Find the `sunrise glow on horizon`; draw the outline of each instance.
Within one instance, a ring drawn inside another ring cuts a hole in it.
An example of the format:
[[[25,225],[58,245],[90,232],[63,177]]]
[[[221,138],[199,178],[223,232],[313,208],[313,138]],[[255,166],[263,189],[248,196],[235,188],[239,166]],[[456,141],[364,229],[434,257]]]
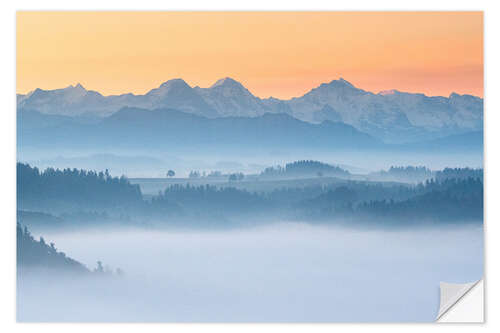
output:
[[[483,96],[483,12],[17,12],[17,93],[26,93],[36,88],[49,89],[63,88],[80,82],[86,89],[98,91],[105,95],[128,93],[143,94],[170,79],[182,78],[191,86],[209,87],[219,78],[230,77],[240,82],[258,97],[290,98],[302,95],[318,85],[341,77],[358,87],[375,93],[389,89],[445,96],[453,92]]]

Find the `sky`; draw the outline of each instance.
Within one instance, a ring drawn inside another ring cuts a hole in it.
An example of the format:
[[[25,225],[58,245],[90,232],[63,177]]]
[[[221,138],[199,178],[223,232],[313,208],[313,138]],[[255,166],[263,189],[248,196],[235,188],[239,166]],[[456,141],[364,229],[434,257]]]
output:
[[[436,95],[447,96],[452,92],[483,96],[483,12],[46,12],[17,12],[17,93],[26,93],[37,88],[54,89],[81,83],[85,88],[98,91],[105,95],[128,93],[143,94],[171,78],[182,78],[191,86],[208,87],[222,77],[231,77],[239,81],[255,95],[264,98],[271,96],[286,99],[302,95],[320,84],[342,77],[358,87],[373,92],[392,89]]]

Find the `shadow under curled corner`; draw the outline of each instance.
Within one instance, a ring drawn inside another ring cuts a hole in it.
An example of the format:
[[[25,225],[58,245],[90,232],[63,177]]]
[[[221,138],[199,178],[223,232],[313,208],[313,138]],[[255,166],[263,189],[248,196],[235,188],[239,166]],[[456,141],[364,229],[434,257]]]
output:
[[[461,284],[442,282],[440,282],[440,304],[436,322],[445,323],[484,323],[484,284],[483,280],[479,280],[473,282]]]

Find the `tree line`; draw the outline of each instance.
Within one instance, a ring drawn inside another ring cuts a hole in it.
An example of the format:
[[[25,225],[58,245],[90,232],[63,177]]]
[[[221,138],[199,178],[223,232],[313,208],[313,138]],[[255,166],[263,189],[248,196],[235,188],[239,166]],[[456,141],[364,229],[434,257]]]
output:
[[[300,161],[296,161],[291,163],[287,163],[284,167],[280,166],[273,167],[269,167],[260,173],[260,177],[279,177],[302,176],[310,176],[317,177],[326,176],[347,177],[351,174],[342,168],[325,163],[317,161],[309,160],[302,160]]]
[[[474,168],[446,168],[436,172],[435,176],[436,180],[441,180],[454,178],[459,179],[465,179],[470,178],[479,179],[483,180],[483,168],[472,169]]]
[[[384,170],[375,172],[369,174],[369,178],[378,180],[383,181],[399,181],[417,183],[422,182],[426,180],[434,177],[434,172],[426,167],[424,166],[391,166],[388,170]]]
[[[165,190],[152,198],[151,203],[151,211],[161,211],[165,208],[172,210],[191,212],[201,212],[214,211],[231,213],[235,213],[249,211],[264,208],[268,202],[265,198],[258,194],[232,187],[219,187],[212,185],[201,185],[199,186],[175,184],[166,188]]]
[[[203,220],[206,216],[229,217],[278,214],[284,218],[304,217],[311,219],[331,218],[342,215],[380,217],[409,218],[417,216],[452,220],[457,218],[482,219],[482,169],[444,169],[438,177],[429,179],[416,185],[343,180],[325,185],[285,186],[268,191],[251,191],[230,186],[204,185],[199,186],[174,184],[147,200],[143,198],[138,185],[133,185],[124,177],[111,177],[108,172],[100,172],[71,169],[55,170],[50,168],[42,172],[26,164],[18,163],[18,209],[25,220],[33,221],[33,226],[37,221],[46,220],[53,225],[61,225],[61,221],[50,216],[29,214],[26,203],[48,202],[53,207],[59,203],[78,204],[75,209],[61,213],[56,209],[45,211],[59,216],[67,226],[67,220],[77,224],[83,221],[96,224],[115,221],[131,223],[135,221],[147,222],[149,218],[157,220],[167,220],[173,216],[191,216]],[[318,166],[315,161],[298,161],[287,165],[286,169],[295,170],[304,166]],[[410,172],[427,173],[426,169],[392,168],[393,172]]]
[[[17,163],[17,196],[18,206],[24,207],[41,206],[48,204],[58,204],[62,206],[67,205],[84,208],[125,207],[143,202],[139,185],[131,184],[125,176],[117,177],[112,177],[107,170],[103,172],[90,171],[73,169],[61,169],[48,168],[43,171],[24,163]]]
[[[384,199],[356,202],[360,194],[347,187],[341,187],[302,204],[301,213],[305,216],[313,218],[326,219],[336,217],[374,220],[386,223],[416,221],[482,222],[483,220],[483,183],[481,179],[472,177],[464,179],[450,178],[442,180],[431,179],[412,188],[414,195],[402,200]]]

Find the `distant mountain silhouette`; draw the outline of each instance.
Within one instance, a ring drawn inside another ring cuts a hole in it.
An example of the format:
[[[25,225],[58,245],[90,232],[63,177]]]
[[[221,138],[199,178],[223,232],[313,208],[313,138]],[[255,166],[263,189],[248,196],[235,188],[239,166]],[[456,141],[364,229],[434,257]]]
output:
[[[50,90],[37,89],[25,95],[17,95],[17,108],[37,111],[48,114],[73,116],[84,114],[107,116],[125,107],[133,107],[149,109],[169,108],[210,118],[223,117],[258,117],[268,113],[285,113],[305,122],[320,123],[326,120],[343,122],[352,126],[361,131],[388,142],[400,143],[425,140],[473,131],[481,131],[483,127],[483,99],[478,97],[453,93],[448,97],[431,97],[421,94],[407,93],[394,90],[384,91],[377,94],[360,89],[342,78],[322,84],[300,97],[284,100],[274,98],[262,99],[255,96],[240,83],[230,78],[224,78],[219,80],[209,88],[191,87],[181,79],[169,80],[144,95],[125,94],[121,95],[104,96],[95,91],[87,90],[79,84],[62,89]]]
[[[461,134],[451,135],[446,137],[414,143],[412,143],[401,145],[401,149],[412,151],[439,152],[441,151],[454,152],[474,152],[483,153],[484,135],[483,131],[473,131]]]
[[[104,147],[121,148],[145,147],[167,149],[201,149],[205,147],[224,150],[229,149],[245,151],[250,150],[286,147],[291,148],[303,148],[317,150],[333,150],[378,148],[384,146],[382,142],[344,123],[325,121],[320,124],[314,124],[298,120],[287,114],[266,114],[256,117],[234,117],[208,118],[171,109],[150,110],[135,108],[124,108],[110,116],[103,118],[97,123],[86,123],[79,121],[69,121],[65,118],[53,120],[54,115],[44,115],[32,111],[24,113],[18,120],[18,141],[24,147],[89,147],[100,148]],[[37,122],[44,124],[37,128],[31,126]]]

